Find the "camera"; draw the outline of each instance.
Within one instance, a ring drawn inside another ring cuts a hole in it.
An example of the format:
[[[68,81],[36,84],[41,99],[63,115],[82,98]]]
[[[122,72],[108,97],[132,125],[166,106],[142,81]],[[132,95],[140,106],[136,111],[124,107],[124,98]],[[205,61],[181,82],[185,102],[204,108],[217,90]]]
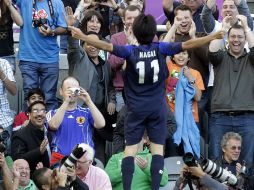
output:
[[[238,181],[237,177],[233,174],[219,166],[215,163],[212,161],[208,159],[202,159],[200,164],[204,172],[210,175],[214,178],[215,178],[221,182],[227,182],[228,185],[235,186],[237,185]],[[196,167],[198,166],[198,162],[194,157],[192,153],[188,152],[183,156],[183,160],[185,164],[189,167]]]
[[[45,18],[41,18],[37,19],[33,19],[32,22],[32,26],[35,28],[43,26],[46,27],[44,24],[48,24],[47,23],[48,20]]]
[[[63,164],[60,169],[62,171],[66,171],[68,167],[71,168],[75,166],[78,159],[80,159],[86,152],[85,148],[85,144],[83,143],[79,144],[77,144],[72,151],[72,152],[68,157]]]
[[[0,132],[0,153],[4,153],[6,149],[6,142],[10,136],[8,131],[4,130],[3,127],[0,127],[1,131],[2,130],[4,131]]]
[[[201,164],[202,166],[203,171],[210,175],[214,178],[218,179],[221,182],[227,182],[228,185],[232,185],[233,186],[237,185],[237,180],[236,176],[225,169],[219,166],[215,163],[208,159],[204,159]]]
[[[73,95],[78,96],[80,95],[80,88],[74,87],[68,89],[72,92]]]
[[[187,153],[183,156],[183,162],[189,167],[197,167],[198,166],[198,162],[197,161],[194,157],[192,153],[189,152]]]

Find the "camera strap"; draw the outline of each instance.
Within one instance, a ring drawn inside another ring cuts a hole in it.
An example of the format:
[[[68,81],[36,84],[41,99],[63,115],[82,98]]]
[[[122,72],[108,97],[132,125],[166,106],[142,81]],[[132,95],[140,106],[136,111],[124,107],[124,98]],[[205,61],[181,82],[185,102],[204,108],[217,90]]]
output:
[[[49,26],[55,25],[55,17],[54,10],[52,2],[52,0],[47,0],[50,13],[50,15],[53,21],[53,24]],[[33,2],[33,9],[36,10],[37,10],[36,1],[36,0],[31,1]],[[33,14],[33,20],[35,17],[35,11]]]

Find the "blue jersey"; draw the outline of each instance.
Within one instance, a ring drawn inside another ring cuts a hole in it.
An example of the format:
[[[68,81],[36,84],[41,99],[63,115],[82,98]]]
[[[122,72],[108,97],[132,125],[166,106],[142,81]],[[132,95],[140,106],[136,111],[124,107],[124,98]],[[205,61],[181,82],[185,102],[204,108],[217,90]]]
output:
[[[19,60],[32,62],[43,63],[58,63],[59,59],[59,48],[57,42],[57,36],[44,36],[39,33],[39,29],[32,27],[32,20],[36,18],[46,18],[48,24],[52,30],[58,27],[67,27],[64,15],[64,6],[61,0],[52,0],[55,18],[53,19],[50,13],[50,10],[48,4],[48,0],[44,1],[40,1],[36,0],[36,5],[37,6],[33,7],[33,0],[16,0],[16,3],[20,10],[21,15],[24,21],[24,25],[21,27],[20,34],[19,53],[18,51]]]
[[[180,42],[176,43],[156,43],[156,42],[149,45],[132,46],[134,45],[125,46],[121,46],[113,45],[113,54],[119,57],[126,59],[126,69],[123,76],[124,82],[124,89],[126,97],[126,102],[129,110],[132,111],[144,112],[157,110],[163,105],[165,104],[165,81],[168,76],[168,69],[166,63],[166,56],[171,56],[178,53],[182,51],[182,45]]]
[[[89,108],[83,108],[79,106],[74,110],[72,111],[66,111],[62,122],[58,129],[53,133],[53,137],[51,145],[53,153],[54,152],[56,152],[66,156],[70,154],[75,145],[81,143],[85,143],[93,147],[94,146],[92,137],[94,121],[91,113]],[[57,110],[52,110],[47,113],[47,121],[49,122],[51,118],[55,114]]]

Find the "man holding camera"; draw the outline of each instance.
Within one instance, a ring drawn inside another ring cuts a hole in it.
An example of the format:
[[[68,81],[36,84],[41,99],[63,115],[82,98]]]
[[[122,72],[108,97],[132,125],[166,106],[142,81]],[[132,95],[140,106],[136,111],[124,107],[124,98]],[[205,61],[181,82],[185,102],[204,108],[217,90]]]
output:
[[[173,190],[179,190],[184,188],[187,183],[188,178],[192,179],[191,180],[191,184],[193,182],[197,187],[197,189],[202,190],[228,190],[228,187],[225,185],[217,181],[203,171],[200,165],[189,167],[186,165],[184,165],[181,171],[181,172],[180,176],[176,182],[175,186]]]
[[[58,110],[50,110],[47,115],[47,119],[49,124],[49,128],[54,131],[52,143],[52,150],[51,165],[61,160],[64,156],[68,156],[71,152],[75,145],[80,143],[84,143],[88,144],[93,147],[94,144],[92,139],[93,127],[99,129],[105,127],[105,121],[103,116],[91,99],[87,91],[80,87],[79,81],[73,77],[66,77],[62,82],[60,90],[60,94],[63,98],[63,103]],[[83,108],[77,104],[78,98],[82,100],[89,108]]]
[[[36,170],[33,175],[34,182],[39,190],[71,190],[69,189],[78,190],[89,190],[89,187],[78,178],[75,173],[75,170],[70,168],[70,170],[65,172],[57,169],[53,170],[52,170],[48,168],[44,167]]]
[[[56,94],[59,71],[59,48],[57,44],[57,35],[66,33],[66,28],[67,26],[64,17],[64,7],[61,0],[16,0],[16,3],[20,10],[24,23],[21,27],[19,49],[19,58],[20,62],[19,67],[21,71],[23,79],[23,83],[24,97],[27,97],[28,91],[34,88],[40,88],[45,94],[47,105],[47,110],[57,108],[57,100],[55,94]],[[27,107],[25,103],[23,107]]]

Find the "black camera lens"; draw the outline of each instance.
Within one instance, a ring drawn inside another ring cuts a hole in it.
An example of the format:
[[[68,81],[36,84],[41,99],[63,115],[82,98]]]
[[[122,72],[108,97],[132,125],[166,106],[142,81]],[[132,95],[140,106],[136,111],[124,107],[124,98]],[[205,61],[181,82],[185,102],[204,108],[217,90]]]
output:
[[[40,27],[44,25],[45,23],[46,25],[48,20],[45,18],[44,19],[40,18],[41,19],[36,19],[32,20],[32,24],[34,28]]]
[[[0,133],[0,142],[3,142],[7,140],[10,136],[8,131],[4,130],[4,131]]]
[[[44,19],[40,19],[41,23],[41,25],[47,24],[47,19],[45,17]]]
[[[35,28],[39,27],[39,20],[35,20],[35,18],[32,22],[33,27]]]
[[[190,167],[195,166],[197,166],[197,162],[192,153],[189,152],[187,153],[183,156],[183,160],[186,165]]]

